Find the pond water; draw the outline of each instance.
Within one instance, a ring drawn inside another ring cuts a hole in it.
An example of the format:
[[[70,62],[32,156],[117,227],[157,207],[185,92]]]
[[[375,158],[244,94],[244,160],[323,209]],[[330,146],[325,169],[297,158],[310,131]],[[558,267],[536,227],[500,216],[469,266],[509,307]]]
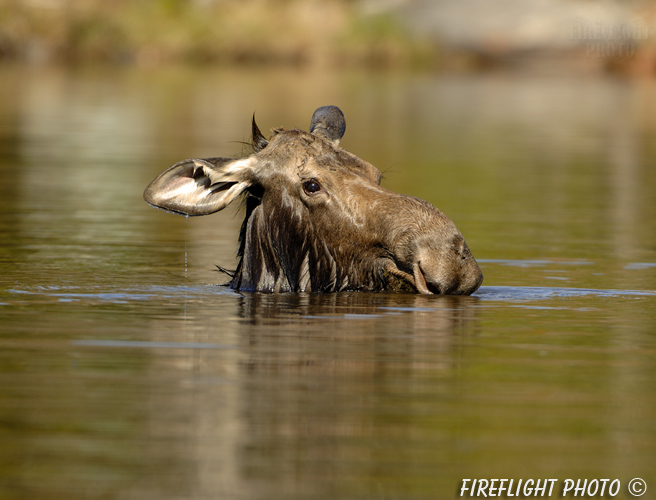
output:
[[[636,476],[656,490],[656,167],[656,86],[653,82],[577,76],[513,74],[458,75],[205,69],[29,68],[1,67],[0,80],[0,499],[301,499],[429,499],[457,497],[463,478],[559,478],[621,480],[620,498],[631,498],[626,486]],[[186,219],[152,209],[140,197],[145,186],[167,166],[183,158],[240,154],[254,111],[261,128],[308,126],[313,109],[337,103],[346,113],[347,129],[342,145],[383,170],[385,187],[429,200],[456,222],[485,273],[484,285],[472,298],[376,293],[312,295],[238,294],[218,285],[225,279],[212,269],[234,264],[240,212],[236,207],[209,217]]]

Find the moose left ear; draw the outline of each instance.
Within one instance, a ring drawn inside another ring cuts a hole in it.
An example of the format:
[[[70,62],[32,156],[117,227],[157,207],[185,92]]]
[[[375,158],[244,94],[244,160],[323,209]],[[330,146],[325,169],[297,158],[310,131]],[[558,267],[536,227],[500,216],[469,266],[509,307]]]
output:
[[[157,177],[144,191],[144,200],[154,207],[182,215],[197,216],[210,214],[223,209],[251,185],[252,169],[252,158],[238,160],[223,158],[210,158],[208,159],[190,159],[176,163]]]
[[[337,106],[324,106],[317,109],[313,114],[310,127],[310,132],[324,137],[331,141],[336,145],[338,145],[345,132],[346,126],[344,114]]]

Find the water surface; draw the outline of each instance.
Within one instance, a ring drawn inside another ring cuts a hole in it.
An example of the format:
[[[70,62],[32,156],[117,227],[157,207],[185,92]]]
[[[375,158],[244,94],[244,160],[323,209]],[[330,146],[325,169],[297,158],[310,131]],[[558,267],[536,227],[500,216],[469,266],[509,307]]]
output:
[[[619,478],[623,484],[638,476],[656,489],[656,395],[656,236],[654,83],[563,76],[343,73],[330,75],[287,71],[56,69],[1,68],[0,97],[0,498],[259,499],[271,498],[412,499],[453,498],[463,478]],[[280,125],[307,127],[313,110],[322,104],[340,104],[348,121],[343,146],[378,166],[385,173],[384,186],[429,200],[457,222],[485,275],[484,285],[473,297],[428,297],[411,294],[362,293],[285,295],[241,294],[225,289],[214,265],[233,266],[240,218],[236,207],[210,217],[185,219],[149,208],[140,197],[145,185],[167,166],[185,157],[241,154],[254,111],[263,131]]]

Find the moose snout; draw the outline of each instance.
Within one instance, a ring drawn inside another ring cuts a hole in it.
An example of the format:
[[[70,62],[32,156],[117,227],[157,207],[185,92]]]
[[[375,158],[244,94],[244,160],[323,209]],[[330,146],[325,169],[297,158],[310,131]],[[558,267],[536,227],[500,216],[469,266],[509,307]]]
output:
[[[450,269],[446,268],[438,269],[431,265],[430,261],[426,261],[422,262],[418,261],[413,266],[413,275],[416,287],[419,292],[425,294],[469,295],[475,292],[480,286],[483,280],[483,274],[475,261],[468,263],[464,266],[458,269]]]
[[[463,238],[457,238],[457,244],[447,248],[437,249],[433,245],[418,249],[412,268],[416,288],[420,293],[429,294],[468,295],[475,292],[483,282],[483,275],[476,261],[464,242]]]

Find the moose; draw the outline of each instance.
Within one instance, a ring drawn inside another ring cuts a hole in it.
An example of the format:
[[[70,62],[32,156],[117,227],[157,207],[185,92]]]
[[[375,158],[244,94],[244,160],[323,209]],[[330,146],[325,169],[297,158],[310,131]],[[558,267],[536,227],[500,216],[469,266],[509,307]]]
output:
[[[470,295],[480,287],[484,277],[462,235],[451,220],[435,207],[422,199],[390,191],[380,186],[381,172],[373,165],[339,146],[347,125],[342,111],[337,106],[322,106],[313,113],[309,130],[275,128],[270,139],[265,138],[252,117],[252,154],[238,159],[221,157],[183,160],[164,171],[145,189],[144,198],[149,205],[184,216],[208,215],[219,211],[238,198],[244,199],[245,213],[239,236],[238,263],[235,271],[218,268],[230,276],[229,286],[237,291],[265,292],[411,291],[426,294]]]

